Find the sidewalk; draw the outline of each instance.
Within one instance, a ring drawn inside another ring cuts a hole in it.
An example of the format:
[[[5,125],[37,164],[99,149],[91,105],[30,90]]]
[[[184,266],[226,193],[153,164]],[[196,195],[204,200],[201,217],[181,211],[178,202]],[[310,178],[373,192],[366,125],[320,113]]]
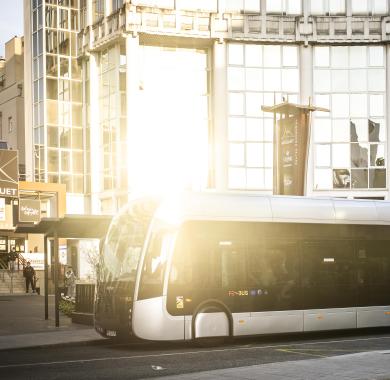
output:
[[[39,346],[60,344],[95,341],[104,339],[92,328],[84,325],[72,324],[71,319],[65,316],[60,314],[60,327],[56,329],[54,318],[54,297],[49,296],[49,320],[44,320],[44,297],[36,295],[22,295],[18,296],[10,295],[2,295],[0,298],[0,350]]]
[[[306,379],[337,380],[390,379],[390,351],[373,351],[361,353],[329,357],[318,359],[307,359],[303,360],[272,363],[259,365],[201,372],[164,377],[164,380],[187,380],[236,379],[243,379],[248,380],[252,379],[279,380],[299,380]]]

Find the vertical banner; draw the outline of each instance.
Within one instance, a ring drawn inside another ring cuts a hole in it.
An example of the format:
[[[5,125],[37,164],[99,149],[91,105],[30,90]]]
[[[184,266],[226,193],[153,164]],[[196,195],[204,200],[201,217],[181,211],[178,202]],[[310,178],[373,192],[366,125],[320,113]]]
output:
[[[274,159],[274,169],[275,183],[274,194],[279,195],[304,195],[305,191],[306,169],[308,156],[309,134],[309,129],[307,113],[298,110],[294,115],[287,115],[276,122],[276,135]]]
[[[310,133],[310,112],[317,111],[329,112],[329,110],[321,107],[316,107],[311,105],[305,106],[286,102],[272,106],[261,106],[263,112],[272,112],[274,116],[274,144],[273,173],[274,179],[273,194],[278,195],[296,195],[301,196],[305,195],[306,180]],[[279,114],[279,119],[276,118]]]

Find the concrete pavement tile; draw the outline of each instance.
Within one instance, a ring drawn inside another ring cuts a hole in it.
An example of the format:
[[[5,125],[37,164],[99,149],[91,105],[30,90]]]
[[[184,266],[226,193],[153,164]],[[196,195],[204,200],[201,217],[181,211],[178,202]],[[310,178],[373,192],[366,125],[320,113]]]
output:
[[[243,379],[247,380],[254,379],[277,380],[287,379],[306,380],[335,380],[333,379],[343,380],[390,379],[390,357],[384,354],[390,353],[390,351],[376,351],[316,359],[312,359],[274,363],[237,368],[208,371],[193,374],[165,377],[164,380],[180,380],[198,379],[203,380],[224,378],[231,379]]]

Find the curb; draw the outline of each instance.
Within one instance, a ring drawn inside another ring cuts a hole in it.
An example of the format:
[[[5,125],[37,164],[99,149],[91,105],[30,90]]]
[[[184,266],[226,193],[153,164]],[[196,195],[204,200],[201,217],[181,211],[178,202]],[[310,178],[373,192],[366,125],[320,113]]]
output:
[[[0,352],[7,351],[15,351],[22,350],[37,349],[52,348],[57,347],[78,346],[83,346],[89,344],[94,346],[103,345],[106,343],[111,342],[103,337],[102,340],[79,341],[69,342],[55,343],[32,345],[33,346],[14,347],[10,347],[0,348]]]

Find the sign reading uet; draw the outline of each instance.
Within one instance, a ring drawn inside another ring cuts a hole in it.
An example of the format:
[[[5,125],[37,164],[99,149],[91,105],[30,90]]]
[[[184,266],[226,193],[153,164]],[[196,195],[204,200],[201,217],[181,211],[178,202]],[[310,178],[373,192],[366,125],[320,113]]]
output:
[[[18,191],[17,189],[13,189],[9,188],[0,187],[0,196],[17,197],[18,195]]]

